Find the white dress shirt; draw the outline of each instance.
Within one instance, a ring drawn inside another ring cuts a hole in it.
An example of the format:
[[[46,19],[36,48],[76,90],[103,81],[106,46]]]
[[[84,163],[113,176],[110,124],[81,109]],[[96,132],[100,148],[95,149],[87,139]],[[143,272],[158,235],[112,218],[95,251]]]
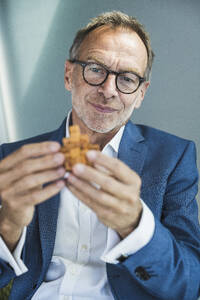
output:
[[[53,299],[62,300],[78,300],[85,299],[110,300],[114,299],[107,281],[106,266],[106,262],[115,264],[119,262],[117,259],[122,255],[127,256],[133,254],[147,244],[153,236],[155,224],[153,214],[142,200],[143,210],[140,222],[137,228],[122,241],[116,232],[99,221],[95,213],[83,203],[74,196],[67,187],[62,189],[58,216],[56,237],[54,250],[52,260],[48,270],[44,281],[31,300],[49,300]],[[9,263],[14,270],[17,276],[27,271],[27,269],[20,257],[23,247],[26,235],[26,229],[24,229],[22,236],[14,252],[11,254],[2,239],[0,237],[0,257]],[[102,152],[111,157],[117,157],[119,145],[125,127],[122,127],[109,143],[105,146]],[[69,137],[69,114],[66,124],[66,137]]]

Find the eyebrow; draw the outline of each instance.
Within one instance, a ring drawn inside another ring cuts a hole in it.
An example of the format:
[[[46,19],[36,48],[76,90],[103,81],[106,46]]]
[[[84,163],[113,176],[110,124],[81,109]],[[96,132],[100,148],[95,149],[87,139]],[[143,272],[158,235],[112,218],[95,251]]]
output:
[[[104,61],[99,59],[95,56],[89,56],[88,55],[87,60],[95,61],[95,62],[100,64],[106,68],[110,68],[104,63]]]
[[[96,63],[100,64],[105,67],[105,68],[110,69],[104,62],[105,61],[101,60],[95,56],[89,56],[88,55],[87,60],[91,60],[96,62]],[[116,72],[131,72],[136,74],[140,76],[141,77],[143,76],[141,75],[140,74],[140,73],[138,69],[136,68],[132,69],[134,68],[127,67],[127,69],[121,69]]]

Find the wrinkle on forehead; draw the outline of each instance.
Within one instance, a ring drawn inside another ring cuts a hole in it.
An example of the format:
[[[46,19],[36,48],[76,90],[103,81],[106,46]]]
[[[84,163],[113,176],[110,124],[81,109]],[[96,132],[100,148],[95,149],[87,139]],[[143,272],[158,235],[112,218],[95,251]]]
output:
[[[99,58],[99,62],[101,62],[109,67],[112,65],[112,60],[120,59],[127,66],[126,70],[129,66],[130,62],[134,62],[134,69],[137,68],[139,69],[141,74],[146,70],[147,62],[147,51],[145,46],[143,42],[136,32],[129,29],[118,27],[113,29],[107,26],[101,26],[89,33],[82,43],[80,47],[79,54],[80,52],[79,58],[86,59],[90,59],[94,57]],[[107,64],[109,59],[109,65]],[[131,65],[129,69],[132,69]]]
[[[124,59],[123,65],[125,66],[121,67],[120,65],[115,66],[118,68],[114,69],[112,68],[113,62],[116,58],[112,58],[112,53],[109,53],[107,50],[107,53],[109,57],[109,61],[106,61],[103,57],[103,55],[101,59],[100,52],[96,53],[98,54],[96,56],[93,52],[91,56],[89,52],[88,55],[86,58],[87,61],[94,61],[102,65],[106,68],[113,70],[113,71],[124,72],[124,71],[137,73],[137,74],[142,76],[142,75],[140,71],[136,66],[132,67],[131,67],[129,63],[130,59],[131,58],[129,58],[126,63]]]

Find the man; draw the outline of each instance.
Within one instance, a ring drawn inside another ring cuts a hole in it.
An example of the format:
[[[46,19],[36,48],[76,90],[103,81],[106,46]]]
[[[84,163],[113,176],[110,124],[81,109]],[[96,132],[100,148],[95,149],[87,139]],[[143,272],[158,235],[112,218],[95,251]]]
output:
[[[10,280],[14,279],[10,299],[105,299],[140,299],[144,300],[157,299],[193,300],[198,298],[200,283],[200,234],[196,198],[198,177],[195,161],[195,151],[193,143],[146,126],[137,126],[128,121],[134,109],[140,107],[149,84],[149,79],[153,57],[149,38],[142,25],[135,19],[119,12],[101,14],[78,32],[70,51],[70,57],[65,66],[65,87],[72,95],[72,111],[57,131],[16,143],[1,145],[0,177],[1,207],[0,213],[1,253],[1,287],[5,286]],[[93,163],[93,167],[76,164],[67,179],[63,179],[65,172],[63,167],[64,157],[60,151],[60,144],[63,136],[69,136],[68,127],[73,124],[79,125],[82,133],[88,133],[91,143],[98,143],[101,151],[89,151],[86,156]]]

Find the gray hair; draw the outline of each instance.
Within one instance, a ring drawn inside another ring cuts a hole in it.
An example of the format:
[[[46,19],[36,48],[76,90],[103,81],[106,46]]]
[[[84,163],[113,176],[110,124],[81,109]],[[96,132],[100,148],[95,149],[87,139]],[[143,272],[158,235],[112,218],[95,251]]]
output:
[[[106,25],[113,29],[120,27],[125,29],[129,29],[137,33],[143,42],[146,48],[148,58],[147,65],[144,76],[146,80],[150,80],[149,79],[151,72],[154,55],[154,53],[152,49],[149,35],[146,31],[143,25],[135,18],[119,11],[113,11],[109,12],[103,13],[102,14],[92,19],[86,26],[82,28],[77,32],[72,45],[70,49],[69,54],[70,60],[76,59],[79,53],[80,46],[83,41],[88,34],[92,31],[101,26]]]

